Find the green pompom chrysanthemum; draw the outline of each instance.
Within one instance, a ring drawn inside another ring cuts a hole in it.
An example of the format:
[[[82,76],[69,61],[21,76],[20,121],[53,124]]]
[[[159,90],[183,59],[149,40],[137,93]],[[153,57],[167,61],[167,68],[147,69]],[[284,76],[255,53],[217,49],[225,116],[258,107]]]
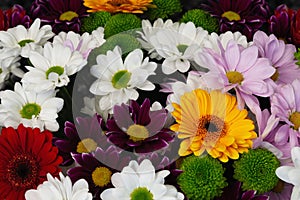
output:
[[[222,193],[222,189],[227,186],[226,178],[223,175],[225,170],[219,161],[209,156],[201,157],[191,156],[184,159],[181,168],[183,171],[178,178],[178,183],[180,187],[187,197],[191,200],[200,200],[198,199],[208,200],[221,195]]]
[[[121,13],[113,16],[110,19],[106,24],[104,30],[105,38],[109,38],[111,36],[116,34],[134,29],[141,28],[141,19],[137,17],[138,16],[131,14],[127,14]]]
[[[194,9],[186,12],[183,16],[181,20],[181,22],[185,22],[185,23],[189,22],[193,22],[194,23],[196,27],[201,27],[206,30],[210,33],[214,32],[218,32],[219,28],[219,22],[217,18],[213,17],[208,13],[200,9]]]
[[[279,180],[274,171],[281,165],[279,161],[273,153],[265,149],[252,149],[247,153],[242,154],[240,159],[234,162],[233,167],[234,165],[234,178],[241,182],[242,182],[242,190],[256,190],[259,194],[264,193],[273,189],[277,184]]]
[[[133,36],[128,34],[122,33],[120,34],[114,35],[108,38],[104,44],[97,48],[93,49],[89,55],[88,61],[88,65],[91,66],[95,64],[96,64],[96,57],[100,54],[106,54],[108,50],[112,50],[117,46],[119,46],[122,50],[122,52],[125,56],[130,52],[136,49],[140,49],[141,47],[141,45],[139,41]]]
[[[299,50],[295,53],[294,54],[295,59],[298,61],[296,63],[299,67],[300,65],[300,48],[297,49]]]
[[[81,32],[86,32],[90,33],[94,30],[95,30],[99,27],[104,27],[107,22],[111,17],[111,15],[109,12],[101,11],[99,12],[95,12],[90,14],[90,16],[83,18],[81,22],[82,22],[81,28]]]
[[[174,14],[182,11],[182,6],[180,0],[153,0],[153,4],[157,7],[155,8],[151,8],[148,10],[149,18],[150,20],[154,20],[158,18],[160,18],[164,19]]]

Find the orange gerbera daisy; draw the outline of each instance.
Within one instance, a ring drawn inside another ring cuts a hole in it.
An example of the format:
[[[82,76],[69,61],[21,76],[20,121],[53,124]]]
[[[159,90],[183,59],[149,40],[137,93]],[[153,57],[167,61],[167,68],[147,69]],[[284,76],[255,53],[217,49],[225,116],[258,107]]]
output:
[[[171,130],[178,132],[178,137],[185,140],[182,141],[178,152],[180,156],[185,156],[194,153],[194,155],[199,156],[205,152],[205,151],[213,157],[218,159],[223,162],[227,162],[229,158],[234,159],[239,159],[239,153],[247,152],[252,146],[252,140],[258,136],[254,131],[254,122],[247,118],[248,112],[244,109],[240,111],[237,107],[237,102],[234,96],[215,90],[209,93],[205,90],[197,89],[182,96],[181,95],[180,104],[173,103],[174,110],[172,114],[178,123],[171,126]]]
[[[148,7],[156,7],[152,4],[151,4],[153,0],[84,0],[84,5],[89,8],[88,12],[106,11],[112,13],[120,12],[127,13],[143,13],[143,11],[147,10]]]

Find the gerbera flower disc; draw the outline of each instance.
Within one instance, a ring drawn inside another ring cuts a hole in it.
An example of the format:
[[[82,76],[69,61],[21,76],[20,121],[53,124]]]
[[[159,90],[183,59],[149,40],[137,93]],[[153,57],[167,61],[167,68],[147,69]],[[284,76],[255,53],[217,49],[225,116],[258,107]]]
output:
[[[30,189],[34,189],[40,184],[47,179],[46,174],[50,173],[54,176],[58,176],[60,169],[58,165],[62,162],[62,158],[58,154],[58,149],[52,145],[52,133],[48,131],[40,132],[40,129],[36,128],[35,129],[29,128],[25,128],[21,123],[16,130],[11,127],[2,129],[0,137],[0,149],[1,153],[0,170],[0,199],[12,200],[14,199],[21,200],[25,199],[24,195],[26,190]]]
[[[248,112],[244,109],[240,111],[237,107],[237,102],[235,97],[228,94],[225,94],[217,90],[214,90],[209,93],[207,91],[200,89],[196,89],[181,96],[180,103],[181,104],[173,103],[174,110],[172,114],[178,123],[171,126],[171,130],[179,132],[178,137],[185,140],[182,141],[178,152],[180,156],[185,156],[194,153],[194,155],[199,156],[206,151],[214,158],[218,158],[221,162],[226,162],[230,159],[239,159],[239,153],[247,152],[252,145],[252,139],[258,137],[254,131],[254,124],[250,119],[246,119]]]
[[[120,12],[127,13],[143,13],[143,11],[147,10],[148,7],[153,7],[153,5],[151,5],[152,1],[153,0],[84,0],[84,5],[89,8],[88,12],[106,11],[112,13]]]

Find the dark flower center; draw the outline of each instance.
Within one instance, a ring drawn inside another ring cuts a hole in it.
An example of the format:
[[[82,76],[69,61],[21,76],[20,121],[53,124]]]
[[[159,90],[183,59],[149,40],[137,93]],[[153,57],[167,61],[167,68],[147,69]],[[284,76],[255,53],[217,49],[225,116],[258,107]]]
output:
[[[133,4],[128,0],[111,0],[106,3],[109,4],[113,6],[121,6],[123,4]]]
[[[7,171],[7,179],[10,184],[14,187],[19,187],[28,189],[33,188],[38,184],[39,180],[39,167],[38,163],[35,158],[31,155],[23,153],[24,154],[19,154],[14,156],[10,161],[8,164]]]
[[[202,137],[200,138],[211,141],[217,141],[219,137],[221,137],[225,136],[226,132],[226,125],[223,120],[216,116],[212,115],[205,115],[207,116],[203,116],[199,119],[198,124],[197,135]]]

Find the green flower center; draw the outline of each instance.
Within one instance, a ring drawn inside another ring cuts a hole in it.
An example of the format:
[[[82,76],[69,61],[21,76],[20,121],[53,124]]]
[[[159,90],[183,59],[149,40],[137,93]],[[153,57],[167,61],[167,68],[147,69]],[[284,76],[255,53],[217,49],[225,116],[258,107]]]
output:
[[[28,43],[34,42],[35,41],[30,39],[27,39],[23,40],[17,43],[21,46],[22,47],[23,47]]]
[[[86,138],[84,139],[78,143],[77,148],[77,152],[80,153],[89,153],[96,150],[97,146],[97,144],[93,139],[89,138]]]
[[[239,14],[233,11],[227,11],[223,13],[222,16],[223,17],[227,18],[229,21],[237,21],[241,20],[241,18]]]
[[[295,112],[291,114],[289,118],[290,122],[292,122],[294,125],[293,129],[294,128],[296,130],[298,130],[300,126],[300,114],[299,112]]]
[[[54,67],[50,67],[46,72],[46,78],[48,79],[49,74],[53,72],[53,73],[57,73],[58,75],[62,75],[64,72],[64,68],[60,66],[52,66]]]
[[[1,67],[0,66],[0,75],[3,71]]]
[[[130,200],[154,200],[153,195],[146,187],[139,187],[135,189],[134,189],[132,193],[130,195]]]
[[[180,44],[181,45],[177,45],[177,49],[179,50],[179,53],[180,51],[183,55],[184,53],[188,47],[188,45]]]
[[[126,70],[122,70],[118,71],[118,72],[113,75],[115,76],[113,76],[111,81],[114,88],[119,89],[126,88],[128,83],[129,82],[131,77],[131,73]]]
[[[130,137],[131,140],[136,142],[138,141],[142,141],[147,138],[149,137],[149,133],[146,127],[142,126],[143,125],[134,124],[132,125],[128,128],[127,133]]]
[[[243,75],[239,72],[235,71],[230,71],[226,73],[226,75],[228,79],[229,82],[233,84],[241,84],[241,83],[244,79]]]
[[[275,173],[276,169],[280,166],[280,162],[273,153],[265,149],[249,149],[248,153],[244,153],[239,160],[235,161],[233,165],[235,169],[234,170],[234,178],[241,182],[242,182],[242,190],[256,190],[260,194],[264,193],[271,190],[276,187],[279,180]]]
[[[75,18],[79,16],[76,12],[72,11],[68,11],[63,13],[62,13],[59,18],[59,20],[64,21],[70,21],[74,18]]]
[[[104,167],[98,167],[93,171],[92,175],[92,179],[95,185],[101,187],[103,187],[109,184],[111,180],[111,177],[112,173],[108,168]]]
[[[21,117],[27,119],[32,119],[32,116],[38,116],[41,110],[41,108],[38,104],[34,103],[26,103],[28,104],[24,105],[20,111]]]

